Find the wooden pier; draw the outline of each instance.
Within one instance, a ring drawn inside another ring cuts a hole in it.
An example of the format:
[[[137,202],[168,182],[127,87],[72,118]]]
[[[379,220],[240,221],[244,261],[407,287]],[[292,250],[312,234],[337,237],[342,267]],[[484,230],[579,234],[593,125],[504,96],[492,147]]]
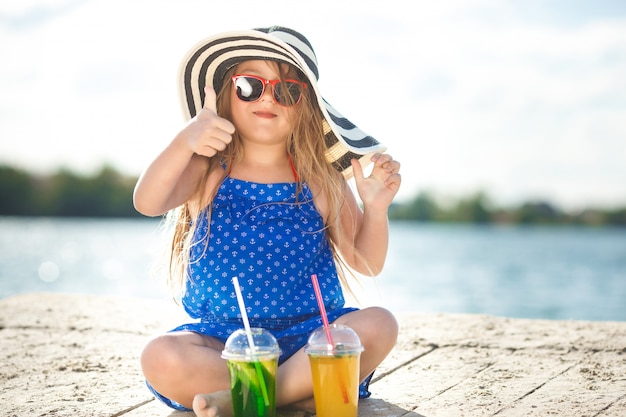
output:
[[[370,388],[373,396],[359,403],[359,417],[559,416],[626,416],[626,322],[559,321],[514,319],[481,315],[429,314],[398,315],[401,326],[399,341],[393,352],[377,371]],[[171,328],[184,320],[182,313],[172,302],[120,297],[57,294],[26,294],[0,300],[0,414],[9,417],[49,416],[96,417],[186,417],[194,414],[173,411],[154,399],[145,387],[138,360],[142,347],[151,336]],[[281,412],[282,417],[291,417],[297,414]]]

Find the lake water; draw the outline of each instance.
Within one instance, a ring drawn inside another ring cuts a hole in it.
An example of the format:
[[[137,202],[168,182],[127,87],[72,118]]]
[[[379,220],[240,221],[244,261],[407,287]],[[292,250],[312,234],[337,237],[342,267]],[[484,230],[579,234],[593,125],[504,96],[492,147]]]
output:
[[[482,313],[510,317],[626,321],[626,229],[613,228],[541,227],[519,227],[423,224],[392,222],[391,240],[386,270],[376,279],[364,278],[363,288],[357,291],[362,305],[379,304],[398,312]],[[114,294],[169,299],[161,279],[154,270],[162,238],[157,220],[92,220],[37,218],[0,218],[0,298],[24,292],[74,292],[90,294]]]

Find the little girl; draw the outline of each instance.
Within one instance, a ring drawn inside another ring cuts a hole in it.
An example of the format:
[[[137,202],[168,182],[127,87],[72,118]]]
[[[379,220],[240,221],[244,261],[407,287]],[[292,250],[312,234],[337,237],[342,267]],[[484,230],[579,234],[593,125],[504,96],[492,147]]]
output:
[[[312,379],[308,359],[303,349],[310,333],[322,324],[310,275],[317,274],[330,322],[348,325],[357,332],[364,347],[360,362],[361,397],[368,396],[367,386],[372,373],[394,346],[398,325],[390,312],[377,306],[361,309],[344,307],[344,288],[348,288],[347,276],[353,272],[375,277],[383,268],[388,245],[387,210],[400,185],[399,163],[383,152],[383,147],[338,113],[322,97],[317,87],[318,70],[315,54],[306,37],[284,26],[219,34],[197,44],[184,59],[180,72],[182,104],[188,123],[146,169],[135,187],[134,202],[136,209],[147,216],[167,215],[174,220],[170,262],[170,282],[180,291],[183,307],[194,320],[148,342],[140,359],[149,388],[161,400],[177,410],[193,409],[198,416],[232,416],[227,366],[221,355],[227,336],[243,326],[231,278],[238,276],[251,325],[269,330],[278,340],[282,351],[276,378],[276,405],[314,410]],[[353,175],[362,204],[361,209],[346,180]],[[364,178],[363,165],[374,163],[370,176]]]

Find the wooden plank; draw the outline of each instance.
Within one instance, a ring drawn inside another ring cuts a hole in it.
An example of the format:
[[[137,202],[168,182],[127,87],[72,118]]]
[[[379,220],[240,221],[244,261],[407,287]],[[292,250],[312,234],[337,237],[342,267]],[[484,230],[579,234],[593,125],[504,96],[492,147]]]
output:
[[[396,345],[387,357],[376,370],[370,385],[374,386],[377,381],[401,367],[405,366],[409,363],[430,352],[437,347],[430,344],[421,343],[405,324],[401,328]]]
[[[359,416],[364,417],[510,416],[537,415],[618,417],[626,416],[626,322],[584,322],[512,319],[478,315],[410,314],[399,316],[401,330],[397,346],[379,368],[372,384],[373,398],[361,401]],[[117,417],[191,417],[194,413],[178,413],[154,400],[145,387],[137,358],[151,335],[161,333],[185,320],[179,308],[169,302],[111,297],[58,294],[28,294],[0,300],[0,401],[7,416],[35,415]],[[280,417],[303,417],[296,414],[282,413]]]
[[[467,378],[443,392],[418,404],[417,411],[428,416],[450,415],[461,416],[489,416],[498,415],[502,410],[535,390],[540,386],[569,369],[575,364],[576,358],[567,358],[562,355],[543,352],[532,354],[528,351],[519,351],[513,353],[499,349],[479,349],[488,351],[489,364],[474,375]]]
[[[540,386],[534,391],[510,406],[502,410],[501,416],[535,416],[558,415],[565,410],[572,416],[623,415],[619,410],[626,411],[626,356],[625,352],[607,351],[589,353],[577,363]]]
[[[138,299],[130,297],[114,296],[86,296],[75,294],[46,294],[30,293],[0,300],[0,328],[54,328],[70,330],[91,331],[109,331],[149,335],[159,333],[172,328],[185,321],[190,321],[180,307],[167,300]]]
[[[407,412],[414,411],[423,414],[420,409],[416,407],[450,389],[467,379],[472,377],[491,365],[493,359],[486,350],[472,350],[468,352],[466,348],[452,347],[444,347],[436,349],[401,368],[377,382],[373,388],[376,398],[394,404]]]
[[[132,334],[109,332],[104,334],[76,331],[63,332],[48,328],[29,329],[17,328],[4,328],[0,341],[0,377],[3,382],[0,394],[0,401],[7,416],[44,415],[67,416],[85,415],[92,416],[109,416],[142,402],[149,400],[152,396],[145,388],[137,359],[138,348],[143,344],[145,337]]]
[[[102,296],[98,297],[61,294],[25,294],[0,301],[0,373],[3,383],[0,400],[9,416],[36,415],[75,416],[111,416],[151,401],[153,397],[146,388],[138,360],[142,348],[152,334],[162,331],[177,314],[176,309],[162,308],[161,313],[155,313],[161,303],[153,300],[139,300],[131,298]]]
[[[155,399],[137,408],[120,415],[119,417],[193,417],[196,415],[192,412],[185,412],[173,410],[161,402]]]
[[[434,345],[438,346],[455,345],[490,347],[515,350],[528,349],[583,350],[587,349],[604,350],[612,349],[617,350],[623,349],[626,338],[626,322],[568,321],[517,319],[484,315],[458,314],[431,314],[409,313],[398,316],[404,336],[410,338],[420,345]]]
[[[596,415],[593,417],[609,417],[626,416],[626,395],[623,395],[620,399],[606,407],[606,408],[602,410]]]

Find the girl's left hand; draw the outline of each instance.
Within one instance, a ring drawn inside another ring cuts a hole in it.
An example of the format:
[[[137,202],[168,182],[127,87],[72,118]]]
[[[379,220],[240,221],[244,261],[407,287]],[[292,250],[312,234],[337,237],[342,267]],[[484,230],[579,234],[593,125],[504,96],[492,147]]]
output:
[[[399,173],[400,167],[400,163],[392,158],[390,154],[380,154],[378,153],[372,156],[371,161],[375,164],[369,177],[365,178],[363,174],[363,169],[358,161],[354,159],[351,162],[355,179],[357,190],[365,208],[371,210],[386,212],[400,186],[401,181],[401,177]]]

